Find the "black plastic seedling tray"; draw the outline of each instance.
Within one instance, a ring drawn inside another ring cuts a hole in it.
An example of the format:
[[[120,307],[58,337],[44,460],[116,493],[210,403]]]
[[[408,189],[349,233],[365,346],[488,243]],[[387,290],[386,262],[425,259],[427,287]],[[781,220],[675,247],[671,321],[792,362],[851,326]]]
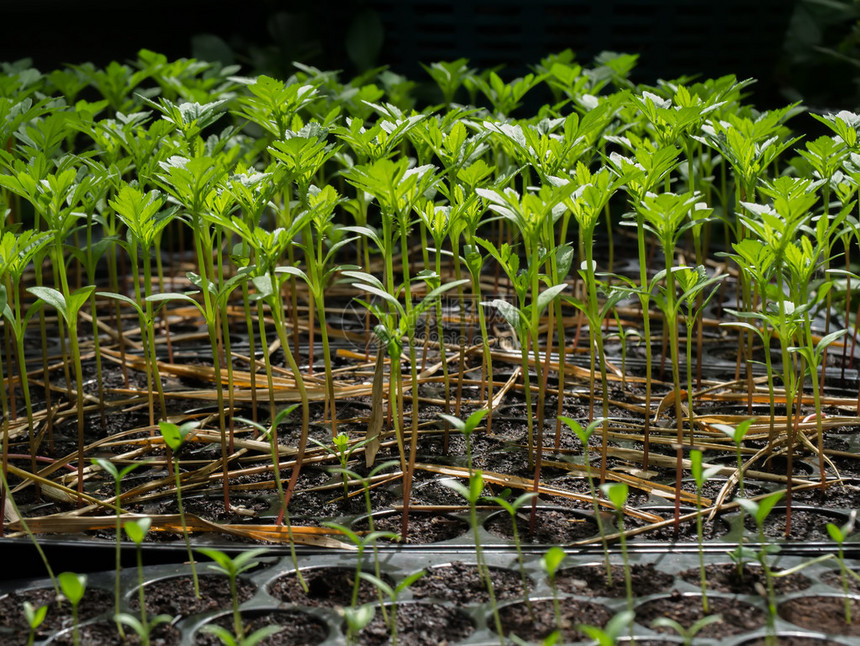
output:
[[[451,587],[440,596],[428,591],[421,579],[399,597],[401,604],[426,604],[468,618],[469,634],[453,643],[468,645],[498,643],[491,604],[485,599],[469,599],[474,590],[443,575],[447,565],[458,564],[454,574],[474,570],[475,558],[473,550],[453,548],[441,551],[418,549],[381,549],[379,554],[380,574],[395,584],[418,570],[427,570],[424,579],[440,577]],[[290,611],[324,627],[324,638],[313,643],[329,645],[346,643],[342,607],[326,599],[329,590],[311,590],[310,596],[298,603],[284,601],[284,582],[279,588],[275,583],[295,580],[293,563],[286,557],[262,557],[260,565],[242,578],[253,591],[241,605],[243,616],[264,615],[274,620]],[[629,559],[631,567],[652,579],[651,590],[633,600],[638,617],[647,616],[648,605],[665,598],[674,603],[699,603],[698,558],[696,551],[632,548]],[[796,601],[842,595],[842,590],[833,578],[839,572],[835,560],[806,566],[791,582],[791,591],[779,592],[776,599],[780,614],[775,623],[777,634],[826,639],[835,644],[852,644],[857,636],[824,633],[812,628],[794,624],[785,618]],[[588,550],[569,552],[556,578],[559,597],[563,608],[579,608],[586,613],[599,606],[598,617],[612,616],[628,606],[621,587],[621,594],[587,588],[582,572],[603,573],[602,554]],[[708,591],[712,607],[751,607],[750,612],[760,619],[762,627],[747,631],[739,624],[725,628],[732,634],[720,638],[698,637],[695,644],[739,645],[764,635],[765,600],[754,589],[747,593]],[[498,601],[503,618],[524,603],[515,553],[489,549],[485,560],[496,578],[517,582],[518,592],[504,591]],[[186,646],[197,643],[200,627],[229,610],[229,597],[222,592],[211,602],[214,608],[178,617],[173,624],[182,636],[177,643]],[[297,562],[307,576],[315,570],[320,581],[320,571],[330,569],[332,580],[356,568],[355,554],[329,552],[322,554],[300,554]],[[538,607],[550,602],[554,594],[538,554],[530,553],[524,557],[525,572],[530,582],[529,600]],[[147,592],[158,598],[159,587],[178,585],[178,580],[191,578],[188,565],[146,566],[144,574]],[[1,593],[23,601],[30,590],[51,587],[47,579],[29,579],[7,582],[0,589]],[[137,596],[137,572],[127,568],[121,576],[123,610],[134,613]],[[112,599],[114,580],[112,571],[91,574],[88,583],[88,593]],[[632,629],[637,639],[666,639],[638,618]],[[774,562],[775,570],[792,568],[809,561],[809,557],[780,555]],[[725,554],[708,550],[704,559],[707,565],[732,564]],[[82,623],[110,622],[113,607],[107,607]],[[615,570],[623,564],[617,549],[610,556]],[[366,555],[361,565],[365,571],[374,572],[373,561]],[[5,643],[12,644],[8,618],[4,621]],[[39,644],[56,643],[43,634]],[[851,558],[849,566],[856,569],[860,561]],[[569,622],[585,621],[574,616],[564,617]],[[204,566],[197,565],[201,574],[208,572]],[[10,597],[0,597],[0,603],[8,602]]]

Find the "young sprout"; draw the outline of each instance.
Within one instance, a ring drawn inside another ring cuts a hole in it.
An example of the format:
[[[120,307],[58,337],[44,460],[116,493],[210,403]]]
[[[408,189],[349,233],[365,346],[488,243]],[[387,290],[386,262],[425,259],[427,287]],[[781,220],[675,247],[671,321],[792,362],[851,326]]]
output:
[[[36,631],[43,622],[45,618],[48,608],[47,604],[36,608],[28,601],[24,601],[24,615],[29,628],[27,646],[33,646],[35,638]]]
[[[756,502],[748,499],[737,499],[738,504],[748,512],[754,520],[758,531],[758,537],[761,547],[755,551],[755,556],[765,575],[768,607],[768,641],[770,642],[775,630],[774,624],[776,616],[776,597],[773,579],[774,579],[768,556],[779,552],[780,548],[778,544],[767,544],[764,532],[764,523],[773,508],[783,495],[784,491],[777,491]]]
[[[208,624],[201,629],[202,632],[212,634],[219,638],[224,646],[255,646],[265,639],[281,631],[282,626],[278,625],[273,625],[265,626],[244,637],[232,634],[225,628],[216,624]]]
[[[588,442],[595,429],[604,422],[602,418],[594,420],[584,429],[577,421],[565,416],[559,416],[560,420],[566,424],[576,435],[582,445],[585,470],[593,507],[595,520],[596,520],[603,547],[605,567],[608,585],[612,586],[612,576],[608,545],[599,503],[591,472]]]
[[[200,592],[195,562],[192,552],[181,495],[181,480],[179,470],[179,462],[176,458],[176,453],[187,437],[199,424],[194,421],[185,422],[180,426],[173,423],[161,421],[158,426],[163,438],[173,455],[173,463],[176,485],[177,503],[183,530],[183,535],[191,568],[195,594],[196,598],[200,599]]]
[[[529,580],[525,570],[524,560],[517,521],[517,516],[520,509],[536,495],[534,492],[527,492],[521,495],[511,502],[508,499],[510,495],[510,490],[506,488],[499,496],[487,497],[484,500],[498,505],[504,509],[510,515],[514,541],[516,549],[521,581],[523,588],[524,599],[529,610],[531,613],[531,605],[529,597]]]
[[[851,608],[852,600],[849,594],[849,569],[846,564],[844,555],[843,544],[848,537],[853,531],[857,516],[857,509],[851,511],[848,521],[840,527],[833,523],[828,523],[826,527],[831,538],[837,543],[838,549],[838,558],[840,569],[840,576],[844,594],[844,618],[847,625],[852,623]]]
[[[286,522],[287,536],[289,542],[291,559],[301,586],[307,593],[307,584],[298,566],[298,560],[292,533],[292,528],[288,508],[288,503],[285,497],[280,472],[280,452],[278,447],[276,430],[281,421],[297,408],[299,404],[294,404],[279,411],[271,422],[268,428],[253,421],[237,417],[236,421],[248,424],[263,433],[270,442],[270,454],[273,470],[273,476],[281,505],[281,510],[278,516],[279,524],[282,519]]]
[[[342,476],[344,495],[344,505],[348,505],[349,493],[349,488],[348,463],[355,451],[369,442],[367,440],[351,443],[349,437],[346,433],[340,432],[332,439],[332,445],[325,444],[313,438],[309,438],[311,441],[319,446],[329,454],[337,458],[340,464],[340,472]]]
[[[82,365],[77,333],[78,325],[78,313],[94,291],[96,287],[92,285],[81,288],[70,293],[66,296],[61,292],[49,287],[41,286],[29,287],[27,291],[56,309],[68,326],[71,346],[72,358],[75,368],[77,398],[78,436],[78,463],[77,486],[79,497],[79,504],[83,504],[80,496],[83,492],[84,444],[83,382],[82,371]]]
[[[388,619],[390,635],[390,645],[397,646],[398,641],[397,632],[397,605],[399,596],[409,587],[419,579],[426,574],[426,570],[420,570],[408,576],[393,588],[380,578],[366,572],[360,572],[359,576],[363,579],[368,581],[389,598],[394,611],[389,614]]]
[[[375,615],[376,608],[374,603],[368,603],[360,606],[352,606],[343,609],[344,618],[347,623],[347,633],[346,637],[348,646],[352,646],[355,642],[357,634],[371,622]]]
[[[741,422],[737,427],[733,428],[730,426],[719,424],[713,424],[715,428],[723,433],[732,440],[736,447],[738,494],[741,498],[745,496],[744,489],[744,473],[742,451],[742,447],[744,439],[754,419],[750,418]],[[741,506],[740,513],[739,549],[742,549],[744,540],[744,530],[743,525],[745,509]],[[743,578],[743,561],[739,559],[737,573],[739,578]]]
[[[149,619],[147,618],[142,554],[142,544],[151,525],[151,518],[146,517],[133,521],[128,521],[123,526],[127,535],[136,544],[136,551],[138,582],[138,601],[140,609],[140,619],[127,613],[117,613],[115,617],[117,622],[131,627],[139,636],[142,646],[148,646],[150,642],[150,634],[157,625],[170,622],[173,618],[165,613]]]
[[[553,598],[553,609],[555,618],[555,622],[559,632],[563,631],[563,627],[561,611],[557,587],[555,582],[555,578],[562,563],[566,556],[565,552],[561,547],[555,546],[549,549],[543,556],[541,560],[541,564],[547,575],[552,592]]]
[[[232,602],[234,631],[237,638],[242,639],[244,635],[244,631],[241,618],[237,585],[238,575],[260,564],[257,557],[267,552],[268,548],[257,548],[242,552],[234,558],[230,558],[227,554],[218,550],[209,548],[197,548],[198,552],[212,559],[215,563],[210,563],[208,567],[214,571],[222,573],[228,577]]]
[[[75,646],[79,646],[80,642],[78,612],[78,607],[86,590],[87,576],[83,574],[78,574],[70,572],[64,572],[59,574],[57,578],[64,597],[70,602],[72,610],[72,626],[73,642]]]
[[[115,493],[114,504],[116,520],[116,539],[115,562],[115,614],[120,614],[121,592],[120,576],[121,570],[121,517],[122,511],[120,503],[121,499],[121,482],[123,478],[142,463],[133,462],[127,465],[120,470],[109,460],[102,458],[96,458],[91,461],[112,477],[115,483]],[[122,627],[119,626],[120,635],[123,635]]]
[[[476,562],[478,570],[485,583],[493,613],[498,636],[503,644],[503,633],[490,570],[486,563],[480,538],[480,527],[477,517],[477,504],[480,499],[484,486],[481,470],[470,471],[468,487],[456,481],[443,481],[443,484],[459,494],[468,501],[470,524],[473,532]],[[463,432],[468,436],[483,416],[475,413],[486,413],[486,410],[480,410],[472,414],[463,427]],[[475,418],[471,431],[466,429],[470,426],[469,421]],[[456,418],[449,418],[452,423]],[[513,522],[516,526],[516,518],[514,517]]]
[[[634,612],[628,609],[618,613],[611,618],[604,628],[596,626],[581,624],[577,625],[577,629],[584,633],[595,642],[596,646],[614,646],[626,628],[631,625],[635,615]]]
[[[690,628],[686,628],[677,621],[667,617],[660,617],[655,619],[651,625],[655,628],[668,628],[675,631],[683,640],[684,646],[692,646],[695,636],[706,627],[712,624],[723,621],[721,615],[708,615],[699,619],[690,626]]]
[[[628,484],[621,482],[601,484],[601,490],[611,503],[616,513],[617,523],[620,539],[625,578],[625,585],[627,597],[628,608],[632,613],[633,607],[633,596],[631,572],[627,551],[626,540],[626,536],[624,526],[624,509],[628,495]]]
[[[342,524],[334,522],[327,521],[322,523],[322,525],[336,530],[350,540],[356,547],[356,572],[354,577],[351,604],[351,609],[357,606],[360,589],[360,582],[361,580],[359,575],[362,570],[362,560],[365,550],[368,545],[373,545],[379,538],[396,539],[398,535],[393,532],[381,531],[374,531],[360,535]]]
[[[702,461],[702,450],[694,449],[690,451],[691,472],[696,485],[697,530],[700,577],[700,584],[702,595],[702,607],[705,614],[709,613],[709,607],[707,595],[706,574],[704,559],[702,515],[701,511],[702,503],[702,490],[705,483],[719,471],[720,467],[712,467],[704,471]]]
[[[467,464],[470,475],[472,474],[472,462],[471,439],[472,435],[488,412],[488,409],[479,409],[475,411],[464,421],[452,416],[444,414],[439,414],[439,416],[449,423],[454,429],[459,431],[463,434],[466,444],[466,452]]]

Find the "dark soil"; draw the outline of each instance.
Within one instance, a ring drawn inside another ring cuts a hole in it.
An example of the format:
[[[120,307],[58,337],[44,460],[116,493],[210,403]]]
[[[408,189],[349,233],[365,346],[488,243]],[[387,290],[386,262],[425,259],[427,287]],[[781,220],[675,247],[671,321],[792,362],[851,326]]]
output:
[[[819,577],[821,581],[840,590],[840,592],[843,588],[841,574],[839,569],[836,569],[825,572]],[[860,593],[860,581],[848,574],[848,591],[855,594]],[[860,573],[856,569],[855,572]]]
[[[624,566],[615,564],[611,565],[612,585],[608,584],[605,565],[595,564],[561,569],[556,575],[556,585],[560,591],[580,595],[619,598],[627,597]],[[655,568],[653,564],[632,564],[631,569],[631,581],[634,596],[641,596],[663,592],[669,589],[674,581],[674,577]]]
[[[758,594],[759,586],[766,586],[766,578],[760,566],[749,564],[745,565],[743,578],[738,577],[737,566],[733,563],[705,565],[706,576],[708,588],[715,591],[739,594]],[[773,584],[776,593],[782,595],[804,590],[811,586],[813,582],[801,573],[794,573],[787,576],[773,578]],[[680,573],[681,578],[694,585],[700,585],[700,568],[691,568]],[[779,568],[773,568],[773,574],[780,572]]]
[[[411,544],[418,544],[433,543],[453,539],[463,535],[468,531],[468,524],[464,521],[449,515],[418,512],[411,512],[409,516],[408,535],[404,543]],[[393,514],[381,515],[374,518],[374,524],[377,531],[393,532],[399,535],[402,528],[402,516],[398,512]],[[353,528],[357,531],[364,531],[368,529],[367,519],[362,519],[355,524]]]
[[[186,616],[202,612],[225,609],[232,607],[232,599],[227,578],[223,575],[211,574],[198,574],[200,598],[195,597],[192,576],[181,576],[159,579],[145,584],[145,602],[148,613]],[[240,602],[244,602],[252,597],[256,589],[253,583],[241,578],[237,582],[237,589]],[[136,589],[129,600],[129,605],[136,611],[139,607]],[[198,563],[198,571],[202,567]]]
[[[484,578],[479,575],[477,566],[455,561],[448,565],[430,568],[425,575],[412,585],[410,589],[416,599],[431,598],[453,602],[458,605],[488,602],[489,597]],[[498,601],[522,597],[524,592],[520,573],[513,570],[495,567],[489,567],[495,599]],[[529,589],[534,586],[529,580]]]
[[[793,635],[777,635],[777,646],[843,646],[843,643],[821,638],[809,637]],[[767,639],[762,637],[742,642],[737,646],[768,646]]]
[[[80,646],[136,646],[141,643],[137,634],[129,627],[124,627],[126,638],[122,638],[115,623],[111,622],[98,622],[81,626],[79,630]],[[174,625],[162,624],[153,629],[149,636],[151,646],[174,646],[180,643],[182,634]],[[55,638],[50,644],[58,646],[71,646],[75,643],[72,631],[68,630]]]
[[[636,609],[636,622],[648,628],[657,617],[667,617],[676,621],[687,628],[707,614],[720,614],[723,621],[705,626],[697,636],[705,638],[720,638],[725,636],[739,634],[753,630],[765,625],[765,611],[740,600],[732,598],[709,596],[709,612],[704,614],[700,595],[683,595],[675,590],[668,596],[651,600],[641,604]],[[670,632],[669,628],[654,628],[660,632]]]
[[[537,511],[534,532],[530,531],[530,511],[524,510],[516,515],[517,531],[521,541],[525,543],[556,544],[568,543],[593,537],[598,534],[597,524],[591,519],[571,510],[544,508]],[[485,525],[486,529],[493,534],[501,537],[513,539],[513,525],[510,515],[506,512],[502,512],[490,518]]]
[[[23,610],[25,601],[29,601],[35,608],[45,605],[49,605],[45,620],[37,630],[37,639],[44,639],[71,626],[71,606],[66,600],[61,607],[57,604],[54,588],[39,588],[14,592],[0,598],[0,641],[14,638],[21,643],[26,643],[29,628],[26,622]],[[79,622],[84,622],[114,608],[114,599],[113,592],[96,588],[91,588],[86,590],[78,609]]]
[[[860,484],[856,479],[848,482],[830,485],[824,493],[816,488],[812,488],[792,491],[792,501],[800,503],[839,509],[851,509],[860,507]]]
[[[680,524],[677,529],[671,524],[632,536],[630,540],[665,541],[671,542],[676,541],[694,542],[698,541],[697,526],[695,519],[690,519]],[[729,525],[723,518],[718,517],[709,522],[703,517],[703,536],[705,540],[715,539],[726,535],[731,530]],[[625,521],[625,529],[631,529],[650,524],[643,520],[627,517]],[[674,510],[649,508],[647,511],[668,519],[674,517]],[[695,510],[682,508],[681,515]],[[614,531],[614,526],[609,526],[606,531]]]
[[[272,625],[281,626],[281,631],[259,642],[260,646],[315,646],[327,639],[328,629],[321,620],[307,613],[298,611],[271,609],[266,610],[254,609],[256,610],[242,612],[244,632],[246,636],[261,628]],[[197,646],[221,646],[222,642],[217,636],[197,631],[193,643]],[[233,617],[231,612],[218,617],[212,622],[233,632]]]
[[[543,640],[557,629],[552,600],[545,599],[531,602],[531,612],[524,601],[505,606],[500,609],[502,627],[506,636],[514,634],[524,640],[533,642]],[[614,613],[604,606],[592,602],[569,598],[559,599],[563,633],[563,642],[584,640],[586,635],[577,629],[577,625],[582,624],[598,626],[603,628]],[[495,631],[493,619],[490,615],[486,622]]]
[[[466,638],[474,632],[475,627],[471,619],[463,611],[447,606],[424,603],[399,604],[396,612],[398,643],[402,646],[437,646],[456,643]],[[364,646],[379,646],[390,643],[390,631],[384,620],[381,612],[377,610],[373,619],[358,635],[358,643]]]
[[[791,529],[789,537],[785,537],[786,517],[785,508],[775,508],[764,521],[764,533],[766,538],[790,541],[821,541],[832,542],[825,526],[831,522],[840,525],[844,522],[844,518],[831,516],[821,512],[821,510],[799,509],[793,507],[791,511]],[[756,525],[751,516],[746,515],[744,523],[746,528],[752,532],[757,533]]]
[[[834,635],[843,635],[856,637],[860,636],[860,624],[856,619],[860,614],[860,600],[851,598],[851,613],[854,620],[852,624],[846,624],[844,620],[844,598],[840,596],[806,595],[791,599],[780,604],[778,612],[782,618],[796,625],[801,627]]]
[[[308,586],[308,593],[304,592],[296,575],[292,572],[277,579],[271,584],[269,591],[272,595],[283,602],[306,606],[342,607],[351,605],[354,582],[355,568],[338,567],[303,568],[302,574]],[[361,580],[359,586],[358,603],[362,604],[378,600],[377,590],[369,581]],[[381,579],[391,586],[395,585],[393,579],[383,572]]]

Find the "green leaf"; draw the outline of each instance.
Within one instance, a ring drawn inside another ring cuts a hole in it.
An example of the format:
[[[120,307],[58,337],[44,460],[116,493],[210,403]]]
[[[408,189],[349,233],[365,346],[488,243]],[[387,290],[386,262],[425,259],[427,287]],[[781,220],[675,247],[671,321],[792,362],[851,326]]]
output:
[[[426,570],[420,570],[408,576],[396,586],[395,591],[398,594],[410,586],[426,574]]]
[[[282,626],[274,624],[266,626],[260,628],[244,638],[241,643],[241,646],[254,646],[268,637],[277,634],[282,630]]]
[[[192,292],[184,293],[169,293],[169,292],[154,294],[146,297],[146,301],[154,303],[175,300],[183,301],[191,304],[198,308],[201,312],[205,314],[203,305],[190,296],[199,292],[195,291]]]
[[[466,423],[460,419],[454,416],[442,413],[439,413],[438,416],[449,423],[453,427],[459,431],[465,432],[466,427]]]
[[[358,573],[359,577],[369,582],[388,597],[393,599],[395,595],[395,591],[386,583],[377,577],[367,572],[362,571]]]
[[[115,481],[119,478],[119,472],[117,468],[111,461],[104,458],[95,458],[90,461],[98,466],[103,470],[112,476]]]
[[[88,300],[95,289],[94,285],[86,286],[72,292],[67,300],[68,314],[70,320],[75,320],[78,312],[81,308]]]
[[[343,609],[344,617],[350,629],[354,632],[359,631],[369,624],[375,615],[376,609],[375,604],[371,603],[367,603],[357,607],[346,607]]]
[[[815,353],[817,357],[821,357],[823,354],[825,349],[833,343],[837,339],[847,334],[848,330],[842,329],[830,333],[820,340],[815,349]]]
[[[85,592],[87,580],[87,576],[83,574],[78,574],[71,572],[64,572],[59,574],[57,578],[63,594],[73,606],[77,606],[80,602]]]
[[[33,605],[28,601],[24,601],[24,615],[29,627],[35,630],[37,628],[43,623],[48,609],[47,604],[34,609]]]
[[[165,442],[169,446],[172,451],[176,451],[182,444],[189,433],[200,424],[194,421],[187,422],[179,426],[169,422],[161,421],[159,424],[159,429]]]
[[[225,646],[240,646],[237,640],[230,631],[223,627],[216,624],[207,624],[201,628],[201,632],[212,634],[219,638]]]
[[[566,554],[563,548],[557,546],[553,546],[545,553],[541,561],[542,565],[550,578],[553,579],[562,562],[566,558]]]
[[[65,298],[60,292],[53,288],[42,286],[27,287],[27,291],[56,309],[68,324],[68,312]]]
[[[136,301],[123,294],[99,291],[95,295],[102,297],[118,300],[132,306],[141,316],[145,315],[141,307]]]
[[[621,511],[626,503],[628,492],[628,484],[621,482],[617,482],[615,483],[609,483],[601,485],[600,488],[613,505],[617,511]]]
[[[830,536],[834,542],[841,545],[844,541],[846,537],[838,526],[833,523],[827,523],[826,528]]]
[[[147,517],[131,521],[127,521],[123,526],[126,533],[133,542],[138,545],[141,545],[145,537],[151,526],[151,518]]]
[[[488,302],[483,302],[482,305],[490,306],[496,308],[508,324],[520,335],[523,330],[523,323],[526,319],[522,312],[511,303],[505,300],[499,299],[495,299]]]
[[[725,434],[739,447],[754,420],[755,419],[751,418],[742,421],[737,427],[733,428],[731,426],[720,424],[714,424],[713,427]]]
[[[537,302],[537,308],[539,313],[548,306],[548,304],[552,301],[565,289],[567,288],[567,284],[563,283],[551,287],[545,290],[538,295]]]

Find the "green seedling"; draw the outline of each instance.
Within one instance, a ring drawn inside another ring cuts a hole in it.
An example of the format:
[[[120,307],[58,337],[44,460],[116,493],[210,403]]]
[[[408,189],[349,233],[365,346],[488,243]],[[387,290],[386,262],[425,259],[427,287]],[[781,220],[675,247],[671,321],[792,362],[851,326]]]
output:
[[[297,408],[299,404],[294,404],[279,411],[272,421],[269,427],[265,427],[253,421],[237,417],[236,422],[245,423],[255,428],[265,435],[270,444],[270,456],[272,463],[273,476],[281,505],[281,510],[278,516],[278,522],[286,521],[287,535],[290,546],[290,553],[292,562],[302,589],[307,592],[307,584],[298,566],[298,561],[292,532],[292,528],[280,473],[280,452],[278,447],[276,430],[279,424]]]
[[[135,298],[138,303],[145,303],[145,310],[139,318],[148,371],[149,383],[150,424],[154,424],[152,389],[154,383],[158,395],[162,419],[166,419],[166,408],[155,349],[154,322],[151,301],[145,299],[153,294],[151,256],[154,247],[157,253],[157,244],[165,227],[172,221],[176,208],[162,209],[165,200],[158,191],[153,190],[145,193],[137,186],[123,184],[114,200],[110,200],[110,206],[114,208],[118,217],[127,228],[127,247],[131,260]],[[143,294],[141,294],[138,267],[139,248],[143,258],[144,279]]]
[[[604,419],[597,419],[593,421],[584,429],[577,421],[565,416],[559,416],[560,420],[570,428],[581,442],[583,450],[583,460],[595,518],[603,547],[605,567],[608,585],[612,586],[612,575],[608,545],[599,502],[591,471],[588,442],[595,429],[603,423]]]
[[[264,554],[269,550],[265,548],[257,548],[243,552],[234,558],[230,558],[227,554],[218,550],[209,548],[197,548],[198,552],[212,559],[215,563],[209,563],[208,568],[227,576],[229,581],[233,613],[233,625],[235,637],[242,639],[244,635],[244,630],[241,617],[237,585],[237,579],[240,574],[253,568],[259,564],[257,557]]]
[[[563,627],[561,610],[555,578],[566,556],[565,552],[561,547],[555,546],[549,549],[543,556],[541,560],[541,564],[546,574],[552,591],[553,599],[553,607],[555,622],[559,632],[563,632]]]
[[[71,605],[72,615],[72,628],[73,642],[75,646],[79,646],[80,642],[78,612],[78,608],[86,590],[87,576],[83,574],[77,574],[70,572],[62,572],[57,577],[58,581],[64,597],[68,600]]]
[[[631,626],[635,613],[629,610],[623,610],[612,617],[603,629],[597,626],[581,624],[577,625],[577,629],[584,633],[595,642],[596,646],[615,646],[625,629]]]
[[[631,572],[626,543],[626,535],[624,527],[624,508],[626,504],[628,493],[628,484],[621,482],[602,484],[600,489],[611,503],[615,511],[621,546],[622,556],[625,578],[625,586],[627,598],[628,610],[633,612],[633,596]]]
[[[183,530],[183,535],[191,569],[196,599],[200,597],[199,584],[195,562],[191,547],[189,533],[187,527],[181,493],[181,481],[179,469],[179,461],[176,457],[176,453],[185,441],[188,435],[198,426],[198,422],[190,421],[179,425],[161,421],[158,426],[164,440],[172,453],[172,459],[176,485],[177,503]]]
[[[503,508],[510,516],[514,542],[517,552],[517,558],[520,574],[521,582],[523,589],[524,599],[531,612],[531,604],[529,596],[529,579],[526,573],[524,560],[518,526],[517,519],[520,509],[528,503],[535,496],[534,492],[527,492],[521,495],[512,501],[509,501],[510,495],[510,490],[506,489],[499,496],[485,497],[486,501],[497,505]]]
[[[706,570],[704,561],[703,532],[703,523],[701,510],[702,506],[702,490],[705,483],[720,471],[720,467],[712,467],[707,470],[703,469],[702,456],[702,451],[694,448],[690,453],[691,473],[696,485],[697,532],[700,578],[700,585],[702,596],[702,604],[703,612],[707,615],[709,611],[707,592]]]
[[[68,326],[72,355],[76,377],[78,424],[78,462],[77,487],[79,496],[79,505],[83,500],[80,496],[83,492],[84,444],[83,386],[82,365],[77,333],[78,317],[78,312],[88,300],[96,287],[92,285],[78,289],[66,295],[50,287],[38,286],[27,288],[27,291],[56,309]]]
[[[278,625],[271,625],[263,627],[246,636],[238,636],[231,633],[224,627],[213,624],[210,624],[203,627],[200,631],[214,635],[219,638],[224,646],[255,646],[268,637],[272,636],[281,631],[282,627]]]
[[[478,570],[485,583],[493,613],[497,633],[503,645],[503,633],[490,570],[485,559],[480,538],[480,527],[477,517],[477,504],[481,498],[484,486],[482,472],[478,470],[470,471],[468,487],[456,481],[443,481],[444,485],[461,495],[467,502],[469,506],[469,519],[473,534],[476,562]],[[473,421],[471,430],[463,432],[468,436],[483,416],[476,413],[487,413],[484,409],[472,414],[465,424],[461,423],[464,429],[468,428]],[[511,519],[516,526],[516,517]],[[453,424],[456,417],[449,420]]]
[[[767,517],[785,493],[781,491],[777,491],[756,502],[748,499],[737,499],[738,504],[748,512],[754,520],[758,531],[758,539],[761,546],[755,553],[755,557],[765,575],[768,607],[768,642],[775,642],[776,596],[774,586],[774,579],[769,559],[770,555],[780,551],[779,545],[767,543],[764,531],[764,524]]]
[[[151,642],[151,634],[154,628],[163,623],[170,623],[174,618],[166,614],[162,614],[151,618],[148,623],[144,623],[139,619],[133,615],[126,613],[122,613],[114,616],[117,623],[124,625],[132,629],[138,635],[140,646],[149,646]]]
[[[751,418],[743,421],[735,427],[719,424],[714,424],[713,427],[720,431],[725,435],[735,444],[736,450],[737,470],[738,494],[742,499],[745,495],[744,488],[744,470],[742,448],[744,439],[754,419]],[[745,509],[740,506],[740,516],[739,545],[742,549],[744,540],[744,530],[743,525]],[[739,578],[743,579],[743,568],[742,561],[738,561],[738,568],[737,573]]]
[[[472,474],[472,461],[471,438],[473,434],[483,419],[489,412],[487,409],[478,409],[471,414],[465,421],[449,415],[443,414],[438,415],[456,430],[463,434],[466,444],[466,452],[467,464],[470,475]]]
[[[345,475],[360,482],[363,490],[369,529],[369,536],[374,536],[374,540],[364,541],[360,549],[365,549],[367,544],[370,543],[373,553],[374,573],[377,578],[381,579],[381,570],[377,538],[385,536],[392,538],[398,536],[390,532],[376,532],[373,512],[373,507],[370,492],[370,483],[376,476],[391,467],[396,467],[398,463],[394,461],[387,461],[376,465],[365,477],[351,470],[345,470]],[[377,588],[383,616],[387,622],[387,611],[383,603],[382,591]],[[360,571],[360,559],[358,559],[357,572]],[[358,574],[355,581],[357,586]],[[356,588],[354,595],[358,593]],[[297,564],[293,564],[297,569]],[[353,604],[357,603],[357,596],[356,600]]]
[[[708,615],[699,619],[688,628],[686,628],[677,621],[667,617],[660,617],[654,620],[651,625],[655,628],[667,628],[672,630],[678,634],[683,640],[684,646],[692,646],[695,636],[706,627],[712,624],[722,621],[722,615]]]
[[[343,614],[347,624],[347,644],[350,646],[355,643],[356,635],[371,622],[375,615],[376,607],[373,603],[368,603],[357,607],[353,606],[343,609]]]
[[[115,489],[114,507],[116,519],[115,582],[115,614],[120,614],[121,592],[120,576],[121,570],[121,481],[125,476],[142,463],[134,462],[127,465],[120,470],[109,460],[102,458],[96,458],[91,461],[114,479]],[[123,632],[121,626],[119,626],[120,634]]]
[[[172,622],[173,618],[166,614],[162,614],[152,618],[147,617],[145,601],[145,593],[142,550],[142,545],[151,525],[151,519],[147,517],[126,522],[123,526],[128,537],[135,543],[138,580],[138,601],[140,609],[140,615],[139,619],[127,613],[119,613],[115,615],[117,622],[131,627],[138,635],[143,646],[149,646],[151,632],[159,624]]]
[[[391,603],[393,610],[388,616],[388,626],[390,633],[390,642],[392,646],[397,646],[398,641],[397,630],[397,605],[399,597],[403,592],[419,579],[426,574],[426,570],[420,570],[410,575],[405,578],[393,588],[381,579],[373,575],[366,572],[360,572],[359,575],[362,579],[366,580],[387,596]]]
[[[403,517],[401,533],[404,537],[408,535],[409,501],[417,452],[418,430],[418,415],[413,415],[408,455],[406,449],[403,426],[398,413],[398,399],[402,399],[401,355],[403,348],[403,336],[408,337],[410,346],[410,358],[413,383],[413,410],[418,410],[417,365],[414,338],[418,319],[431,308],[442,294],[467,282],[465,279],[444,284],[428,292],[418,305],[412,306],[410,296],[406,295],[406,308],[394,297],[393,276],[389,279],[391,289],[387,289],[376,277],[362,272],[344,271],[344,276],[357,281],[353,286],[383,300],[384,307],[368,303],[364,303],[380,321],[373,331],[385,347],[391,362],[390,389],[394,429],[403,472]]]
[[[351,443],[348,434],[340,432],[334,437],[330,446],[313,438],[309,438],[312,442],[322,448],[327,453],[335,457],[340,464],[340,472],[342,476],[344,496],[344,504],[347,505],[349,497],[349,477],[347,474],[348,464],[354,452],[368,443],[368,439]]]
[[[160,624],[172,622],[174,618],[166,614],[161,614],[151,618],[147,617],[145,601],[145,592],[142,553],[142,544],[151,525],[151,518],[141,518],[135,521],[128,521],[123,526],[127,535],[136,544],[136,553],[138,580],[138,601],[140,609],[140,618],[127,613],[119,613],[115,615],[117,623],[130,627],[138,636],[142,646],[150,646],[152,630]]]
[[[828,523],[826,527],[831,538],[837,543],[838,549],[838,559],[840,570],[840,577],[844,594],[844,618],[846,625],[850,625],[852,622],[851,610],[852,600],[849,594],[849,569],[845,561],[843,545],[848,536],[853,532],[857,516],[857,509],[851,511],[848,521],[840,527],[833,523]]]
[[[350,529],[342,524],[328,521],[321,524],[336,530],[351,541],[356,547],[356,572],[354,579],[351,602],[350,608],[357,608],[361,580],[359,575],[362,570],[362,559],[367,546],[375,544],[380,538],[396,539],[398,535],[392,532],[380,531],[373,531],[360,535]]]
[[[43,622],[47,614],[48,606],[44,605],[36,608],[28,601],[25,601],[23,606],[25,619],[28,625],[29,630],[27,646],[33,646],[35,638],[36,631]]]
[[[37,310],[41,311],[38,305],[28,308],[23,316],[20,295],[22,277],[31,265],[41,265],[50,237],[47,233],[40,233],[33,230],[15,232],[6,231],[0,239],[0,279],[8,282],[9,288],[2,284],[4,305],[0,311],[13,335],[16,343],[19,377],[24,398],[27,416],[32,473],[36,472],[36,458],[38,451],[33,412],[24,344],[27,324]],[[5,403],[6,394],[5,390],[2,396]],[[41,489],[36,483],[36,492]]]

